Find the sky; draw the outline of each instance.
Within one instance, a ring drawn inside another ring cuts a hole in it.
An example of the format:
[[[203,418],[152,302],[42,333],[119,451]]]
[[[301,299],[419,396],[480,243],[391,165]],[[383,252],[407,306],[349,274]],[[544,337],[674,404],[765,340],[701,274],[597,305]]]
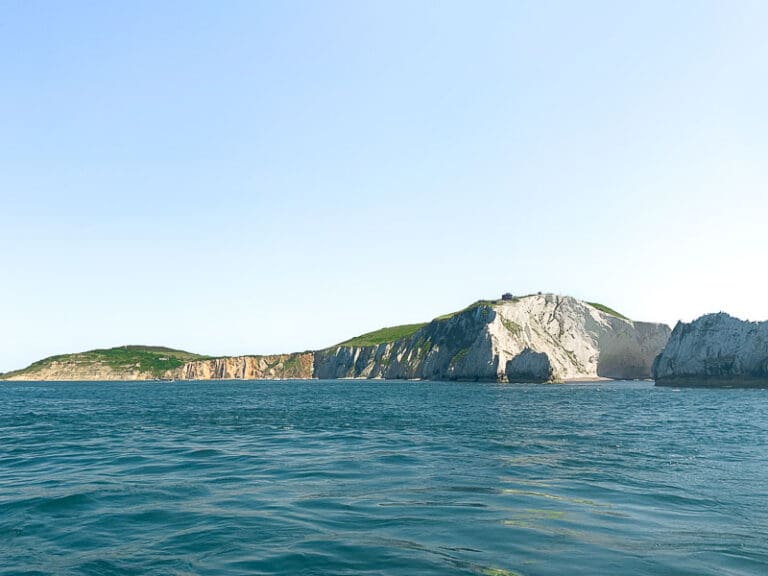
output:
[[[209,354],[277,353],[324,347],[379,327],[425,321],[483,298],[543,291],[604,303],[635,319],[673,323],[720,310],[750,320],[768,320],[768,265],[768,73],[768,3],[760,1],[569,2],[329,1],[127,2],[0,0],[0,371],[16,369],[48,355],[130,344],[164,345]]]

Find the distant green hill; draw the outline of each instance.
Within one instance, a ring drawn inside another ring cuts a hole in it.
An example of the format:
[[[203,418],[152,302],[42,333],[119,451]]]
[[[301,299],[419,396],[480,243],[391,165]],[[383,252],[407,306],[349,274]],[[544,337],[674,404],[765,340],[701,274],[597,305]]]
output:
[[[125,370],[138,369],[155,377],[161,377],[166,371],[180,367],[187,361],[204,359],[210,357],[160,346],[127,345],[108,349],[97,349],[79,353],[56,355],[35,362],[26,368],[2,374],[0,378],[6,379],[16,376],[38,372],[48,369],[53,363],[62,363],[92,365],[101,365],[116,370]]]

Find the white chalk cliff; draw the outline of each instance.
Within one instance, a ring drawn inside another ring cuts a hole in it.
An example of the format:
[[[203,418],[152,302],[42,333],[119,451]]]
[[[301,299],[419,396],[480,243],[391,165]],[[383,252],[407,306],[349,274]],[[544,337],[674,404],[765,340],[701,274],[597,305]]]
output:
[[[724,313],[704,315],[690,323],[677,323],[667,345],[654,363],[654,377],[658,386],[768,386],[768,322],[751,322],[738,319]]]
[[[650,379],[652,362],[667,342],[671,329],[663,324],[634,322],[603,311],[589,304],[570,297],[551,294],[540,294],[477,304],[446,318],[437,319],[405,338],[376,346],[339,346],[315,353],[315,378],[404,378],[530,382],[581,380],[603,378],[622,379]]]

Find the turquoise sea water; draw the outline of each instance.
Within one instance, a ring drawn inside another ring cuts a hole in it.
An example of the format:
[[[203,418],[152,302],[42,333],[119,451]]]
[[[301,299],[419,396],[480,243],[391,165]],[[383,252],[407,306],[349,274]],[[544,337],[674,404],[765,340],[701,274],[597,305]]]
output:
[[[0,383],[0,574],[335,574],[638,575],[768,575],[768,390],[676,390],[629,382],[568,385],[515,385],[349,381],[269,382],[227,382],[157,383]]]

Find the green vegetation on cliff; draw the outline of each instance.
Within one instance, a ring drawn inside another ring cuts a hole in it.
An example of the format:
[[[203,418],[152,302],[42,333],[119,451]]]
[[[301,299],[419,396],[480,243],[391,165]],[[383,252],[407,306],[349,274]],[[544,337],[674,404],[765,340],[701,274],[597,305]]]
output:
[[[426,323],[418,323],[384,328],[352,338],[333,347],[344,346],[350,347],[355,346],[373,346],[393,342],[399,339],[410,336],[418,330],[426,325]]]
[[[626,320],[630,320],[629,318],[622,314],[614,310],[609,307],[599,303],[591,302],[586,302],[591,306],[605,313],[616,317],[622,319]]]
[[[441,315],[433,319],[439,321],[443,320],[447,320],[459,314],[481,306],[490,306],[498,304],[502,302],[501,300],[479,300],[462,309],[457,311]],[[519,299],[515,299],[516,302]]]
[[[184,351],[158,346],[149,346],[130,345],[106,349],[98,349],[79,353],[56,355],[38,361],[23,369],[3,374],[0,378],[8,378],[25,374],[32,374],[46,369],[55,363],[62,364],[101,365],[118,371],[125,370],[139,370],[155,377],[162,377],[166,371],[180,367],[187,361],[204,359],[209,357]]]
[[[394,342],[400,339],[409,337],[429,323],[417,323],[391,327],[387,327],[352,338],[330,348],[335,348],[340,346],[351,347],[376,346],[382,344]],[[464,312],[480,307],[498,304],[501,300],[479,300],[460,310],[439,316],[433,319],[433,321],[444,321]]]

